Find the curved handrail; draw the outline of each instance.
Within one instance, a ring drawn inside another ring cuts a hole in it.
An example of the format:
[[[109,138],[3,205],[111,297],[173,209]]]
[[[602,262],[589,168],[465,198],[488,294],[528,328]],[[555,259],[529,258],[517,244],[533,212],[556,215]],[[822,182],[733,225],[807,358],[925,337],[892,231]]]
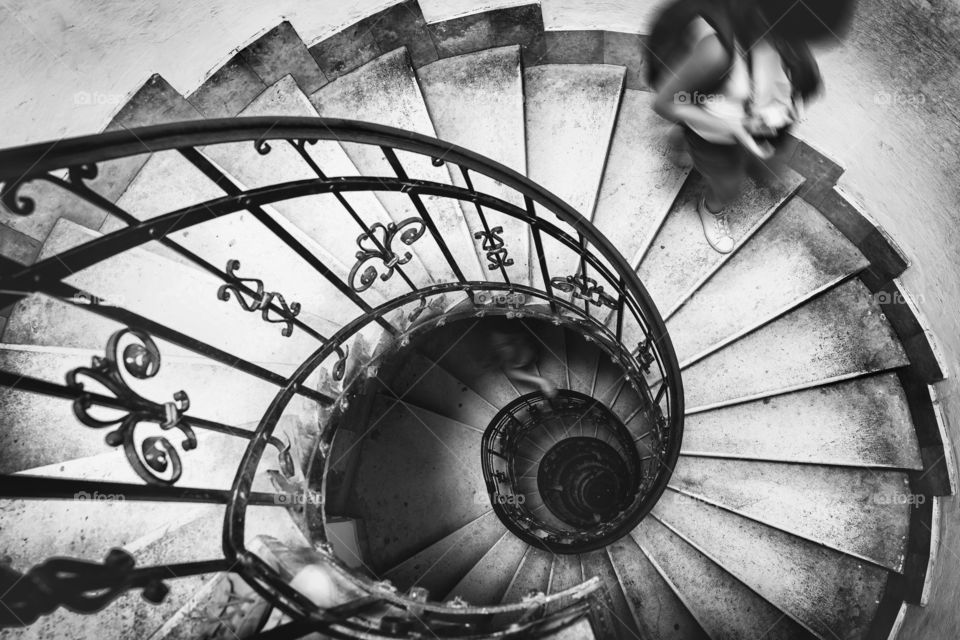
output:
[[[408,152],[460,167],[466,179],[468,170],[487,177],[522,195],[525,208],[493,196],[468,188],[408,178],[399,168],[396,176],[319,178],[275,184],[257,189],[227,191],[227,195],[145,221],[126,220],[129,226],[29,267],[6,262],[0,280],[5,296],[23,297],[33,290],[68,291],[62,280],[71,273],[175,231],[239,211],[250,210],[304,195],[333,192],[393,190],[413,195],[437,195],[487,207],[526,223],[532,230],[544,232],[577,255],[584,271],[588,265],[620,291],[618,324],[629,306],[646,337],[639,347],[640,368],[654,360],[660,369],[661,389],[653,405],[665,400],[672,439],[663,463],[671,470],[678,459],[683,416],[683,395],[678,362],[664,322],[637,275],[608,239],[567,203],[510,168],[461,147],[409,131],[363,122],[329,118],[260,117],[220,119],[163,124],[0,150],[0,199],[14,214],[29,215],[36,204],[19,193],[22,187],[34,179],[48,180],[83,197],[92,197],[84,181],[96,177],[98,163],[130,156],[173,150],[196,152],[202,146],[251,141],[262,155],[270,152],[270,141],[298,142],[324,140],[371,145],[386,150]],[[244,512],[251,498],[252,477],[267,445],[277,443],[273,430],[294,393],[307,393],[303,384],[316,368],[334,353],[346,358],[340,346],[371,321],[389,326],[386,314],[414,301],[449,292],[474,292],[480,290],[527,291],[553,305],[577,308],[556,296],[543,266],[545,293],[530,287],[461,279],[459,283],[424,287],[374,308],[357,302],[363,313],[331,336],[283,382],[247,446],[229,494],[222,544],[228,560],[239,562],[251,584],[265,595],[286,601],[288,612],[309,615],[311,603],[283,582],[271,568],[243,546]],[[217,355],[215,349],[169,331],[163,338],[204,353]],[[576,238],[550,222],[535,210],[538,205],[575,231]],[[654,502],[665,490],[670,474],[661,474],[650,490]],[[147,323],[148,319],[117,310],[114,318]],[[422,609],[424,605],[398,596],[395,604]],[[453,613],[463,607],[430,605],[436,609]],[[103,201],[96,204],[119,216]],[[248,371],[268,377],[250,364]],[[55,175],[67,169],[66,179]]]

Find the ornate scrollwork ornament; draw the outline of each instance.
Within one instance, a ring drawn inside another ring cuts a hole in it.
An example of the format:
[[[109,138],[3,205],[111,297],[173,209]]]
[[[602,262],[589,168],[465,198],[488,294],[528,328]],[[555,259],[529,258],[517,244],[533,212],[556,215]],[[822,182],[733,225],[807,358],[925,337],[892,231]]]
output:
[[[105,437],[106,443],[112,447],[122,446],[128,460],[136,473],[149,484],[172,485],[178,481],[182,473],[182,463],[175,447],[165,436],[150,436],[138,444],[134,434],[141,423],[155,423],[163,430],[179,429],[185,438],[180,445],[185,452],[197,447],[196,435],[182,416],[190,407],[188,395],[182,390],[175,393],[171,402],[159,403],[145,399],[130,388],[124,376],[124,372],[137,379],[144,380],[154,377],[159,371],[161,359],[157,345],[147,333],[132,329],[123,329],[113,334],[108,341],[104,357],[94,356],[91,367],[79,367],[67,373],[66,380],[69,387],[81,391],[85,389],[83,378],[96,382],[112,393],[118,406],[102,404],[112,410],[127,410],[126,414],[118,418],[102,419],[91,414],[91,408],[98,403],[89,392],[84,392],[73,401],[73,411],[78,420],[86,426],[99,429],[117,427]],[[129,343],[119,352],[121,339],[129,335],[137,341]]]
[[[572,294],[574,298],[580,299],[598,307],[605,306],[612,309],[616,309],[617,305],[616,299],[605,293],[603,286],[599,286],[595,280],[578,273],[579,274],[562,277],[555,277],[551,279],[551,286],[560,291]]]
[[[407,264],[412,258],[411,252],[396,253],[392,245],[397,238],[402,244],[410,246],[424,235],[426,227],[422,220],[412,216],[398,223],[383,224],[378,222],[371,226],[369,232],[358,235],[357,244],[360,250],[356,254],[357,261],[352,268],[348,278],[351,288],[358,293],[365,291],[374,283],[379,272],[374,264],[368,264],[372,261],[380,260],[385,270],[380,276],[381,281],[388,281],[393,275],[397,267]],[[356,281],[359,274],[359,283]]]
[[[349,345],[344,345],[335,349],[339,357],[333,367],[332,374],[333,379],[338,382],[343,380],[346,372],[346,367],[350,351]]]
[[[135,560],[128,552],[115,547],[107,555],[103,563],[61,557],[51,558],[22,574],[6,566],[0,565],[0,586],[4,594],[4,607],[0,608],[0,627],[32,625],[40,616],[52,613],[61,606],[75,613],[88,614],[99,611],[132,588],[141,588],[144,599],[154,604],[162,603],[170,589],[163,581],[156,578],[131,582],[131,576],[135,569]]]
[[[20,179],[16,179],[7,183],[0,183],[0,201],[11,213],[24,216],[29,215],[34,212],[36,206],[35,199],[28,197],[18,195],[19,189],[24,185],[24,180]]]
[[[301,305],[297,302],[288,304],[283,296],[277,292],[265,292],[263,281],[255,278],[240,278],[236,273],[240,266],[240,262],[234,259],[227,262],[227,275],[255,290],[249,300],[241,291],[239,286],[234,284],[226,284],[219,287],[217,293],[218,300],[228,301],[232,294],[244,310],[250,312],[260,311],[262,319],[266,322],[284,324],[281,334],[285,337],[291,337],[293,329],[293,321],[301,310]],[[275,311],[272,307],[275,302],[280,309]]]
[[[501,235],[504,229],[500,226],[496,226],[487,231],[478,231],[474,233],[474,237],[481,241],[481,249],[486,252],[486,256],[489,263],[487,268],[491,271],[513,265],[515,261],[508,257],[508,251],[505,247],[505,243]]]

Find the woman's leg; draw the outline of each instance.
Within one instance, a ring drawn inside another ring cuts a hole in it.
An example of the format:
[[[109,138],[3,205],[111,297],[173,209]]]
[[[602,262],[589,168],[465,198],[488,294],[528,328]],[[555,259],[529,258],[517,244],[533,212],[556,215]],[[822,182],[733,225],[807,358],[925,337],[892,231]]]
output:
[[[725,210],[740,194],[743,181],[746,175],[746,152],[738,144],[716,144],[705,140],[688,129],[686,136],[695,167],[705,180],[706,187],[697,207],[705,237],[710,245],[721,254],[733,251],[734,241],[727,226]]]

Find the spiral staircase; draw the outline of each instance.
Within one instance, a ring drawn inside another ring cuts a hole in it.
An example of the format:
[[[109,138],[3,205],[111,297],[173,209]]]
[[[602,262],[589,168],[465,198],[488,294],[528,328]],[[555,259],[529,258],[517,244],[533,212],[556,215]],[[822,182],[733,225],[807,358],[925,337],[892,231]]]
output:
[[[1,257],[0,304],[7,309],[0,350],[3,637],[647,638],[652,639],[893,638],[908,607],[923,605],[937,543],[939,498],[952,492],[945,431],[931,384],[943,377],[932,338],[897,278],[909,265],[893,243],[835,185],[841,168],[800,140],[782,173],[756,177],[730,211],[736,251],[724,257],[705,244],[695,210],[702,179],[673,163],[641,73],[641,38],[617,33],[545,31],[537,4],[494,10],[427,25],[416,2],[404,1],[308,48],[289,23],[280,24],[243,49],[186,98],[155,75],[125,103],[103,134],[0,151],[3,217],[13,228],[43,228],[46,240],[33,262]],[[505,322],[537,349],[536,372],[559,388],[555,399],[509,376],[490,359],[490,322]]]

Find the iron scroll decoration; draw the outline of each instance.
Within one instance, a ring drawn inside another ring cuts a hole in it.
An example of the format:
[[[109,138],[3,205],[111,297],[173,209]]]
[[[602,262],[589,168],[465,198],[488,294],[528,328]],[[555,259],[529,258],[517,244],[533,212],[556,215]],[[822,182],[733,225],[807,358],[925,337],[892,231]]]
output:
[[[173,394],[173,401],[162,404],[145,399],[131,389],[124,378],[123,371],[140,380],[152,378],[158,373],[161,361],[159,350],[151,337],[146,332],[127,328],[114,333],[108,341],[104,357],[94,356],[90,367],[80,367],[67,372],[66,379],[68,387],[82,391],[85,387],[80,378],[86,378],[103,386],[112,393],[121,407],[127,411],[126,415],[111,419],[101,419],[92,415],[90,410],[97,402],[90,393],[83,393],[73,401],[74,415],[86,426],[99,429],[117,426],[104,439],[112,447],[122,446],[127,458],[136,473],[149,484],[169,486],[177,482],[182,475],[182,463],[174,445],[164,436],[149,436],[138,445],[135,438],[136,428],[142,423],[156,423],[165,431],[178,428],[185,437],[181,445],[185,452],[197,447],[197,436],[182,416],[191,406],[187,394],[182,390]],[[121,339],[129,335],[136,339],[118,353]]]
[[[377,267],[368,262],[379,259],[386,270],[379,276],[382,281],[387,281],[392,277],[397,267],[409,263],[413,256],[409,251],[400,255],[394,251],[393,242],[399,237],[400,242],[408,246],[413,244],[425,234],[426,226],[421,218],[411,217],[396,223],[383,224],[378,222],[370,226],[369,232],[358,235],[357,244],[360,250],[356,254],[357,261],[352,268],[348,278],[351,288],[358,293],[365,291],[374,283],[378,274]],[[359,283],[356,281],[359,274]],[[361,268],[366,266],[361,273]]]
[[[594,279],[579,273],[579,274],[562,277],[555,277],[551,279],[551,286],[561,292],[570,293],[576,298],[598,307],[603,306],[613,309],[617,308],[617,300],[604,292],[604,287],[599,285]]]
[[[297,302],[287,303],[283,295],[277,292],[266,293],[263,281],[255,278],[241,278],[235,273],[240,267],[240,260],[232,259],[227,262],[226,272],[229,277],[235,279],[240,283],[254,284],[255,292],[249,301],[245,298],[236,284],[225,284],[218,287],[217,298],[222,301],[228,301],[232,293],[244,311],[252,312],[261,311],[261,317],[265,322],[285,324],[280,333],[286,338],[292,335],[294,318],[300,313],[301,305]],[[281,308],[277,313],[278,317],[271,317],[270,313],[274,302]]]

